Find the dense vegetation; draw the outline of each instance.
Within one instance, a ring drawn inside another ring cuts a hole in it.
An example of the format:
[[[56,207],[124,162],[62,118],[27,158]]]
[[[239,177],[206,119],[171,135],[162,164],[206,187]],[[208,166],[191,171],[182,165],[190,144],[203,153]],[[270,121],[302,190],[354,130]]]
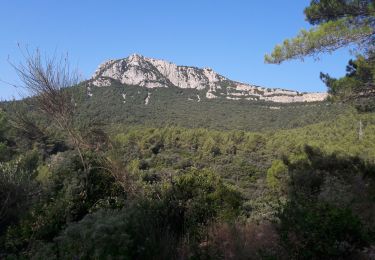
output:
[[[87,123],[92,119],[102,124],[110,124],[117,123],[129,125],[146,125],[150,127],[157,127],[172,126],[192,128],[206,128],[220,130],[233,130],[233,129],[254,131],[295,128],[327,120],[331,120],[348,110],[347,105],[317,102],[313,103],[296,103],[288,104],[270,103],[258,101],[235,101],[222,98],[214,99],[206,99],[205,94],[206,90],[200,91],[194,89],[166,88],[149,89],[137,86],[115,85],[105,88],[91,88],[92,97],[88,96],[85,88],[75,88],[75,94],[77,105],[77,120],[78,124]],[[150,102],[145,106],[145,100],[150,92]],[[124,104],[122,93],[126,93],[126,99]],[[197,95],[201,96],[199,103]]]
[[[324,256],[336,257],[365,255],[374,238],[374,160],[375,156],[374,113],[360,114],[349,110],[335,120],[325,121],[300,128],[268,131],[260,133],[237,130],[225,131],[175,127],[153,128],[138,126],[113,125],[109,132],[109,144],[105,149],[86,151],[85,156],[91,166],[85,171],[77,153],[64,138],[49,128],[39,129],[42,136],[21,133],[22,129],[4,111],[1,115],[1,202],[1,253],[3,257],[44,259],[63,258],[88,258],[119,257],[127,259],[214,258],[246,259],[251,258],[318,258]],[[359,119],[363,124],[363,135],[359,138]],[[111,169],[107,169],[105,161],[111,161]]]
[[[217,130],[236,130],[258,131],[296,128],[324,121],[329,121],[351,109],[345,104],[327,102],[295,103],[286,104],[258,101],[217,99],[205,99],[205,90],[201,91],[193,89],[168,88],[148,89],[143,87],[122,85],[120,84],[109,87],[98,88],[96,87],[91,89],[92,96],[87,95],[87,89],[83,86],[76,87],[68,90],[73,93],[76,109],[75,122],[77,126],[84,127],[94,122],[101,125],[124,124],[134,126],[160,127],[169,126],[192,128],[205,128]],[[40,121],[46,121],[35,108],[35,104],[22,109],[34,115]],[[0,105],[12,114],[17,106],[23,106],[22,102],[18,105],[11,102]],[[144,101],[150,92],[150,101],[146,106]],[[124,104],[122,93],[126,93],[126,99]],[[198,103],[197,94],[201,97]]]

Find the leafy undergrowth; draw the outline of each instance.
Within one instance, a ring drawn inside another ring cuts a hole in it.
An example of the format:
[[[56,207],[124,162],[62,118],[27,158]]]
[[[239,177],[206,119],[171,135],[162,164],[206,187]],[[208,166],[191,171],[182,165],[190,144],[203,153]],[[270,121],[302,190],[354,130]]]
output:
[[[10,116],[2,112],[0,123],[0,196],[1,204],[0,258],[69,259],[107,258],[136,259],[280,259],[364,257],[374,240],[374,201],[375,115],[348,113],[336,119],[293,129],[261,132],[229,131],[173,127],[153,128],[116,125],[107,126],[110,141],[105,149],[96,148],[84,154],[90,168],[84,169],[77,153],[61,136],[47,128],[40,134],[23,135],[8,122]],[[364,129],[359,134],[359,121]]]

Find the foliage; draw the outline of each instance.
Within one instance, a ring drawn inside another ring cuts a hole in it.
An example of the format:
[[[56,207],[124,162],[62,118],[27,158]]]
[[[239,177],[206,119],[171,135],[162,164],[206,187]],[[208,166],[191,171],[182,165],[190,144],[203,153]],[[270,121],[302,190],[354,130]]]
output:
[[[234,218],[240,205],[240,198],[236,192],[229,189],[212,173],[205,171],[192,171],[176,178],[175,181],[165,187],[157,198],[142,198],[132,203],[120,210],[102,210],[85,216],[81,221],[69,224],[67,228],[53,240],[55,244],[50,244],[49,248],[55,248],[58,255],[64,258],[87,258],[120,257],[126,259],[168,259],[176,257],[179,244],[183,236],[188,235],[190,240],[196,239],[192,234],[199,234],[201,228],[209,221],[217,217]],[[38,255],[42,255],[46,248],[42,247],[43,252],[34,252]]]
[[[356,60],[350,60],[346,70],[347,72],[346,76],[339,79],[332,78],[327,74],[321,73],[321,78],[327,86],[330,94],[332,94],[333,99],[341,101],[354,101],[354,105],[361,111],[370,111],[374,109],[375,105],[373,97],[374,97],[375,73],[375,57],[374,53],[371,53],[368,58],[359,55]]]
[[[288,257],[302,254],[319,255],[326,251],[335,256],[344,252],[355,253],[371,242],[369,231],[374,215],[374,170],[372,162],[375,155],[374,114],[348,110],[333,120],[328,120],[299,128],[258,132],[247,132],[240,130],[224,131],[196,128],[109,125],[104,128],[109,132],[107,144],[92,151],[85,151],[84,156],[90,166],[86,172],[77,154],[54,128],[45,128],[43,140],[53,143],[64,140],[65,149],[44,149],[40,143],[42,139],[30,139],[21,136],[10,124],[2,134],[5,146],[14,152],[4,163],[17,178],[11,178],[3,192],[15,187],[20,195],[18,202],[9,207],[8,216],[12,216],[11,221],[4,222],[0,242],[0,258],[23,258],[46,259],[69,258],[179,259],[196,258],[225,258],[228,251],[237,259],[244,259],[250,254],[255,257]],[[345,235],[352,237],[338,249],[332,240]],[[362,139],[358,134],[358,120],[363,124]],[[309,217],[315,229],[300,219]],[[293,243],[296,236],[301,237],[302,245]],[[318,232],[317,236],[309,236],[310,231]],[[325,231],[332,235],[321,238]],[[43,125],[43,118],[35,124]],[[304,149],[305,143],[313,147]],[[289,226],[286,220],[296,224]],[[95,136],[90,142],[95,143]]]
[[[25,208],[29,206],[32,196],[32,192],[36,189],[35,184],[32,180],[32,177],[36,169],[38,158],[35,153],[30,153],[23,156],[20,156],[12,161],[0,163],[0,235],[4,232],[4,228],[10,224],[16,222],[24,212]]]
[[[309,203],[299,204],[292,202],[286,205],[283,212],[280,216],[281,226],[280,231],[284,246],[292,259],[297,259],[340,258],[352,256],[358,249],[361,249],[368,244],[368,238],[365,233],[363,226],[358,217],[354,216],[350,210],[335,207],[328,204],[314,203]]]
[[[271,55],[265,55],[265,61],[271,63],[280,63],[286,60],[298,58],[302,59],[303,57],[323,52],[331,52],[347,45],[354,44],[369,51],[373,48],[375,19],[374,15],[375,9],[375,4],[373,0],[358,1],[356,0],[347,1],[337,0],[312,0],[309,7],[305,8],[305,14],[308,21],[312,24],[317,26],[308,31],[303,30],[294,38],[290,40],[286,40],[280,45],[276,46]]]
[[[265,58],[266,62],[279,64],[285,60],[296,59],[302,59],[306,56],[315,55],[318,53],[331,52],[352,43],[363,44],[362,41],[369,41],[366,39],[373,35],[373,28],[367,25],[357,28],[349,22],[351,21],[343,18],[342,20],[330,21],[320,25],[319,27],[310,29],[309,31],[303,29],[297,36],[297,37],[290,40],[285,40],[281,45],[277,45],[270,56],[266,55]]]
[[[99,208],[118,208],[123,205],[122,201],[126,196],[120,187],[111,176],[100,171],[92,169],[89,175],[84,175],[82,167],[77,156],[67,153],[63,158],[58,158],[50,170],[54,173],[49,176],[50,180],[44,180],[45,185],[39,195],[38,200],[33,203],[27,213],[20,221],[18,225],[9,226],[6,236],[5,245],[7,252],[23,252],[21,249],[28,245],[31,249],[37,241],[48,241],[55,237],[64,227],[68,223],[82,219],[86,214]]]
[[[12,147],[11,147],[14,143],[12,136],[10,135],[10,131],[9,122],[6,113],[0,110],[0,161],[7,161],[11,159],[14,154]]]
[[[236,259],[240,260],[251,259],[283,259],[286,257],[285,253],[279,244],[279,236],[273,224],[269,222],[253,223],[240,222],[232,223],[225,223],[219,222],[209,227],[207,236],[203,242],[202,242],[198,252],[191,252],[195,257],[201,259]]]
[[[210,99],[203,98],[205,93],[194,89],[164,88],[148,89],[144,87],[123,85],[119,84],[104,88],[92,88],[92,97],[88,97],[83,86],[74,88],[77,105],[75,120],[76,126],[85,128],[92,121],[105,125],[117,124],[130,126],[151,127],[158,127],[172,126],[188,128],[205,128],[217,130],[234,130],[259,131],[296,128],[332,119],[348,110],[347,106],[338,104],[328,104],[323,102],[309,103],[277,104],[280,109],[272,109],[276,104],[259,101],[237,100],[239,101],[228,100],[224,98]],[[200,102],[187,100],[192,95],[198,95],[202,97]],[[144,102],[144,95],[151,94],[150,103],[146,106]],[[122,102],[122,93],[126,93],[129,102]]]
[[[367,207],[373,204],[371,190],[368,186],[372,181],[366,180],[369,174],[373,174],[375,166],[367,163],[356,157],[342,158],[334,154],[330,155],[323,154],[319,150],[309,147],[305,147],[306,158],[287,163],[290,177],[290,187],[288,203],[279,211],[280,227],[280,233],[284,248],[288,250],[289,257],[297,259],[304,258],[313,259],[325,257],[338,258],[353,256],[372,241],[368,228],[373,228],[373,222],[365,217],[367,213],[372,214],[373,206],[365,210],[366,212],[357,212],[360,207],[362,211]],[[335,187],[329,186],[333,183],[326,183],[334,177]],[[353,197],[347,201],[348,190]],[[344,185],[349,185],[349,189]]]
[[[309,23],[314,24],[320,24],[328,21],[337,20],[345,16],[350,16],[353,20],[354,18],[361,19],[367,19],[374,11],[375,6],[373,0],[352,0],[348,1],[338,0],[312,0],[310,6],[305,9],[304,12]]]
[[[280,160],[275,160],[274,162],[273,160],[272,166],[268,169],[267,174],[267,183],[271,188],[275,189],[279,189],[283,188],[281,186],[283,182],[285,183],[286,181],[282,179],[288,178],[287,177],[288,170],[286,165]]]
[[[339,80],[333,79],[327,74],[321,73],[321,78],[327,85],[330,93],[336,99],[343,101],[354,100],[359,106],[361,110],[367,110],[373,107],[374,91],[374,63],[375,19],[375,1],[371,0],[352,0],[348,1],[340,0],[312,0],[309,7],[305,8],[305,14],[307,21],[314,26],[309,31],[303,30],[294,38],[285,40],[282,45],[277,45],[271,54],[265,56],[265,62],[279,64],[285,60],[296,59],[302,59],[307,56],[313,56],[325,52],[331,52],[346,46],[356,47],[358,56],[356,61],[350,61],[347,70],[347,75]]]

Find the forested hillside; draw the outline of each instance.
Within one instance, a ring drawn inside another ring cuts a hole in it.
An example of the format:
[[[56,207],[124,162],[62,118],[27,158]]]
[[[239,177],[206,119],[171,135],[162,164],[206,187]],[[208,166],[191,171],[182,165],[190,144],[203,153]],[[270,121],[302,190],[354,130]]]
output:
[[[249,132],[241,130],[211,130],[200,128],[163,127],[155,128],[117,124],[107,127],[108,139],[85,155],[89,170],[84,169],[77,154],[60,134],[54,135],[53,128],[21,127],[6,113],[2,112],[2,191],[2,254],[13,257],[56,258],[117,256],[146,259],[151,257],[159,259],[183,257],[222,258],[229,252],[237,258],[245,259],[251,253],[255,258],[288,256],[305,257],[330,254],[333,258],[349,254],[359,257],[373,240],[374,199],[373,188],[375,148],[374,113],[359,114],[352,110],[348,110],[336,119],[287,130],[272,130],[260,132]],[[317,237],[304,237],[311,232],[317,232]],[[363,128],[359,136],[359,121]],[[98,137],[91,141],[98,145]]]
[[[77,122],[87,122],[93,119],[102,123],[123,123],[129,125],[147,125],[152,127],[175,126],[194,128],[205,128],[227,130],[235,129],[256,131],[272,129],[293,128],[332,119],[346,110],[348,106],[322,102],[285,104],[257,101],[248,101],[217,99],[206,99],[204,91],[174,88],[149,89],[136,86],[115,85],[111,87],[95,88],[91,90],[92,97],[87,96],[85,88],[78,88],[80,100],[78,102],[78,111],[84,111],[77,116]],[[149,94],[149,102],[144,103]],[[126,99],[123,98],[122,93],[126,93]]]
[[[329,102],[319,102],[286,104],[260,101],[255,101],[216,99],[208,99],[204,97],[204,91],[174,88],[149,89],[137,86],[117,85],[100,88],[92,88],[89,96],[86,89],[83,85],[67,90],[73,94],[76,106],[75,121],[78,127],[95,122],[103,125],[110,124],[123,124],[129,126],[134,126],[138,125],[152,127],[158,127],[173,126],[189,128],[205,128],[219,130],[236,130],[259,131],[295,128],[334,119],[338,116],[350,111],[348,105]],[[20,103],[8,102],[1,104],[2,108],[10,113],[14,112],[18,106],[20,111],[31,113],[36,109],[32,101],[27,105]],[[35,111],[35,117],[42,121],[37,111]],[[150,95],[149,103],[145,104],[147,96]],[[124,101],[123,93],[127,93]]]

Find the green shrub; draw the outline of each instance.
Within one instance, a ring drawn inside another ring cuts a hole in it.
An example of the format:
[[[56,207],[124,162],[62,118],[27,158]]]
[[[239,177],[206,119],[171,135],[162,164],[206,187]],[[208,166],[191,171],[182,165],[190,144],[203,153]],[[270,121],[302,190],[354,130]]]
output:
[[[280,234],[284,247],[293,259],[309,259],[336,258],[340,259],[353,256],[371,243],[372,239],[373,217],[366,224],[365,220],[368,213],[373,214],[373,201],[369,184],[367,177],[373,170],[374,166],[356,157],[340,156],[336,154],[325,154],[318,149],[305,146],[305,156],[301,156],[299,160],[285,162],[288,167],[288,174],[290,178],[287,204],[279,211],[280,227]],[[347,196],[349,189],[351,197]],[[336,193],[333,198],[332,192]],[[329,184],[334,181],[334,185]],[[363,208],[359,212],[358,208]]]
[[[200,241],[203,236],[203,230],[208,223],[217,219],[228,220],[233,219],[238,215],[241,199],[238,193],[224,185],[221,180],[210,171],[199,171],[195,170],[175,178],[173,183],[166,185],[157,198],[151,199],[141,198],[130,203],[121,210],[102,210],[85,216],[81,221],[69,224],[67,228],[54,240],[55,246],[47,248],[55,248],[55,254],[64,258],[100,258],[143,259],[176,259],[179,246],[185,237],[189,237],[190,244],[193,246]],[[43,255],[43,252],[36,250],[35,255]],[[41,250],[45,250],[43,246]]]
[[[9,224],[14,223],[24,214],[30,203],[32,198],[32,193],[36,188],[35,182],[33,180],[33,175],[36,169],[38,158],[34,153],[29,153],[24,156],[21,156],[11,161],[0,163],[0,236]]]
[[[337,258],[341,259],[347,257],[356,253],[370,243],[366,230],[358,217],[354,215],[349,209],[338,208],[325,203],[320,203],[308,202],[298,203],[293,201],[287,204],[280,216],[281,225],[279,230],[284,247],[292,259],[308,259]]]

